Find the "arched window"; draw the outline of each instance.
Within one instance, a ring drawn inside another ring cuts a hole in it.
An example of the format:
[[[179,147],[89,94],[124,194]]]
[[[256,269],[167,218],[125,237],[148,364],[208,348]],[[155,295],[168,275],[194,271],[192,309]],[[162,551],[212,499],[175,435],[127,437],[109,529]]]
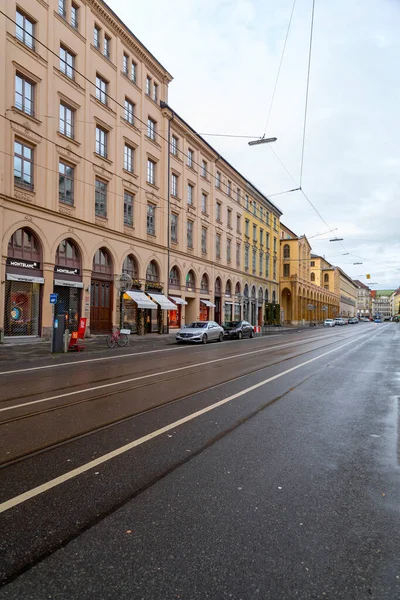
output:
[[[133,279],[138,279],[138,273],[137,262],[135,258],[132,254],[129,254],[125,259],[123,263],[122,270],[122,272],[128,274]]]
[[[159,280],[159,271],[157,263],[155,261],[151,261],[148,266],[146,270],[146,280],[150,282],[158,282]]]
[[[195,275],[192,269],[187,273],[186,278],[186,289],[193,291],[195,290]]]
[[[239,282],[237,282],[235,289],[235,295],[240,295],[241,291],[241,287]]]
[[[179,288],[180,286],[180,274],[179,269],[175,266],[171,268],[169,276],[169,282],[171,287]]]
[[[283,258],[286,259],[290,259],[290,248],[289,244],[285,244],[283,248]]]
[[[232,290],[231,286],[231,282],[229,279],[226,284],[226,288],[225,293],[226,296],[231,296]]]
[[[222,284],[221,286],[221,280],[218,276],[215,282],[215,294],[216,294],[220,295],[221,293]]]
[[[203,274],[201,281],[201,291],[204,292],[209,292],[209,279],[207,275],[208,274]]]
[[[274,303],[275,305],[276,299],[276,294],[275,289],[272,293],[272,303]]]
[[[56,252],[55,264],[59,266],[66,267],[70,269],[75,269],[79,270],[81,267],[81,258],[80,253],[76,245],[73,240],[69,239],[64,239],[59,245]]]
[[[263,292],[262,288],[259,288],[258,297],[258,303],[261,304],[263,303]]]
[[[324,283],[329,283],[329,274],[325,273],[324,276]]]
[[[255,286],[253,286],[251,292],[251,296],[254,300],[256,297],[256,290]]]
[[[249,295],[249,291],[248,284],[246,284],[244,290],[244,295],[247,299]]]
[[[311,282],[315,282],[315,273],[312,272],[311,275]]]
[[[111,275],[113,271],[112,264],[111,256],[106,248],[101,248],[96,251],[93,260],[93,268],[92,266],[94,272],[99,273]]]
[[[268,289],[265,289],[265,302],[268,303],[269,299]]]
[[[41,262],[41,245],[33,232],[26,228],[21,228],[14,232],[9,241],[8,246],[8,257],[19,259],[23,259],[37,262]]]

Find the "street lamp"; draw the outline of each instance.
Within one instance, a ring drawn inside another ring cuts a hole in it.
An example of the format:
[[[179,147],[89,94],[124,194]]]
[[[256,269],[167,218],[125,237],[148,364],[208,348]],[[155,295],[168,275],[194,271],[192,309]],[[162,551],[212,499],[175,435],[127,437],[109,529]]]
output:
[[[353,265],[360,265],[364,263],[361,262],[354,262]]]
[[[336,237],[329,240],[331,242],[343,241],[343,238],[338,238]]]
[[[263,135],[263,137],[257,140],[253,140],[248,142],[249,147],[250,146],[262,144],[267,143],[272,143],[277,141],[277,137],[265,138]]]

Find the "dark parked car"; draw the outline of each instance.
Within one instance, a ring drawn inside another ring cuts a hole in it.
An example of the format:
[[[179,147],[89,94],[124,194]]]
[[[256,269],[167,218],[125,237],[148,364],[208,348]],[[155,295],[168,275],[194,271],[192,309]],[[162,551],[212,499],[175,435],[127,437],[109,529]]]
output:
[[[224,331],[224,336],[228,338],[235,338],[240,339],[247,336],[251,338],[254,337],[254,327],[248,322],[243,320],[241,321],[233,321],[227,322],[223,325]]]

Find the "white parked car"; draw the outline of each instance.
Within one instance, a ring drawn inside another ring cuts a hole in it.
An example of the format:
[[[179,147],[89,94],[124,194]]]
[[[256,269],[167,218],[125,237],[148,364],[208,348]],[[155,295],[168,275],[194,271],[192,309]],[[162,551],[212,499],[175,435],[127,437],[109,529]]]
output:
[[[334,327],[336,324],[334,319],[329,318],[324,320],[324,327]]]
[[[177,343],[188,342],[202,343],[205,344],[209,341],[217,341],[222,342],[224,338],[224,330],[222,326],[213,321],[198,321],[196,322],[192,322],[176,333],[176,339]]]
[[[335,320],[335,324],[337,325],[344,326],[346,323],[344,319],[342,318],[336,318]]]

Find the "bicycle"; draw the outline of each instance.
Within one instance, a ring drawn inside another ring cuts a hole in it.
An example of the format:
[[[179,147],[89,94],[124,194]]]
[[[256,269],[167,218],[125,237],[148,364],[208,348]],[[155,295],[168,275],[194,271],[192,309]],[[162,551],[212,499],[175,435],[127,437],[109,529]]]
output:
[[[108,335],[106,339],[107,344],[109,348],[113,348],[117,345],[123,347],[127,345],[129,341],[130,330],[122,329],[121,330],[117,328],[113,332],[113,333]]]

